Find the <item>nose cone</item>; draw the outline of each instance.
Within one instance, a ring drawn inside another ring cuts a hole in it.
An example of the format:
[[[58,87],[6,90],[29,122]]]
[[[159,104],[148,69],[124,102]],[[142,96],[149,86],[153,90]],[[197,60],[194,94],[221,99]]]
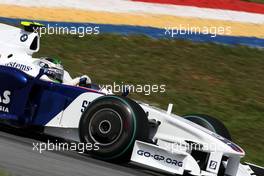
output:
[[[221,136],[214,133],[212,135],[216,138],[221,141],[225,144],[226,144],[227,148],[228,146],[230,150],[231,149],[232,152],[231,153],[237,154],[242,156],[246,155],[245,154],[244,150],[236,144],[231,141],[230,141],[227,139]]]

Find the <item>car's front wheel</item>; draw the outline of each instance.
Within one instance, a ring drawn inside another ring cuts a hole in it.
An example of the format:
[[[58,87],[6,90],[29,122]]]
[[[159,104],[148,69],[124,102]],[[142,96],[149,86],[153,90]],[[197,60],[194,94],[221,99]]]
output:
[[[129,161],[135,140],[147,141],[148,135],[148,122],[146,114],[142,108],[137,103],[132,100],[125,97],[110,95],[112,96],[104,96],[97,99],[90,104],[83,114],[79,125],[80,135],[81,142],[95,144],[100,148],[91,152],[93,156],[103,160],[119,162],[117,161]]]

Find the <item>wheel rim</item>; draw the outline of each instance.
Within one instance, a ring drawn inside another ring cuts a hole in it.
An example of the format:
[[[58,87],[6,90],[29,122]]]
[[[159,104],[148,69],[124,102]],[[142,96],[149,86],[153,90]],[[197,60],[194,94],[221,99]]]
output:
[[[111,122],[107,120],[102,120],[104,121],[100,122],[99,126],[99,130],[102,134],[106,134],[110,132],[111,130],[111,126],[112,128],[111,123]]]
[[[107,107],[96,112],[91,118],[88,131],[91,138],[94,142],[99,144],[103,146],[107,146],[112,144],[116,142],[120,137],[122,133],[123,129],[123,122],[121,117],[119,113],[116,111]]]

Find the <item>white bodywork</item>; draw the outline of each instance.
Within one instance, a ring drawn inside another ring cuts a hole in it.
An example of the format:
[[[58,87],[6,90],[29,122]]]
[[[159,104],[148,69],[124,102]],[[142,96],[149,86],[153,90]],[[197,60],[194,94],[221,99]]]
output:
[[[242,172],[237,172],[239,168],[243,168],[243,165],[240,165],[240,159],[245,155],[244,151],[238,152],[234,150],[228,145],[220,140],[222,137],[214,133],[179,116],[172,114],[168,114],[164,111],[145,104],[140,104],[148,115],[149,120],[155,120],[160,122],[160,125],[153,134],[152,140],[156,141],[156,145],[145,143],[140,141],[136,141],[133,154],[132,155],[131,161],[156,169],[175,174],[183,174],[184,172],[188,172],[193,175],[202,176],[202,175],[215,176],[217,175],[221,162],[222,156],[227,156],[229,159],[226,165],[227,169],[225,174],[231,176],[250,176],[250,174]],[[46,125],[46,133],[56,136],[66,138],[71,140],[80,141],[78,134],[79,122],[81,118],[82,114],[80,110],[82,101],[92,101],[98,97],[103,95],[91,93],[85,93],[76,98],[65,110],[60,113]],[[196,160],[192,156],[188,147],[190,147],[186,141],[191,141],[204,146],[204,152],[210,153],[210,157],[208,159],[206,170],[201,170]],[[181,166],[176,166],[163,160],[159,161],[152,157],[140,156],[136,153],[140,150],[147,151],[154,155],[165,156],[168,158],[174,159],[179,162],[183,162]],[[214,161],[214,168],[210,165]],[[59,130],[54,129],[58,128],[62,131],[58,132]]]
[[[231,142],[227,141],[222,137],[177,115],[171,114],[172,105],[169,106],[168,111],[164,111],[146,104],[139,103],[144,110],[148,115],[149,120],[154,120],[160,122],[160,125],[155,129],[153,129],[150,135],[153,142],[153,144],[136,141],[131,159],[135,163],[170,173],[183,175],[186,171],[187,172],[193,175],[202,176],[216,176],[220,166],[222,156],[225,156],[229,158],[227,162],[223,163],[226,167],[225,174],[231,176],[250,176],[250,172],[246,171],[243,165],[240,164],[240,159],[245,155],[244,151],[237,146],[241,151],[237,151],[230,147],[231,144],[236,145]],[[81,110],[83,101],[91,102],[100,96],[104,96],[103,94],[88,92],[80,95],[64,110],[59,113],[50,121],[45,126],[45,133],[56,136],[65,138],[69,140],[80,141],[78,133],[79,124],[82,114]],[[0,62],[8,58],[11,53],[15,59],[21,60],[23,57],[24,64],[30,67],[32,66],[28,60],[29,58],[33,59],[31,55],[39,50],[39,41],[38,42],[38,46],[34,51],[29,48],[35,37],[39,40],[38,33],[29,33],[17,28],[1,24],[0,43],[1,44],[0,51]],[[202,171],[195,158],[191,155],[190,142],[203,146],[200,150],[210,154],[207,163],[206,168]],[[31,75],[37,75],[40,68],[35,68],[25,72]],[[25,34],[29,37],[26,41],[21,41],[21,37]],[[105,90],[101,92],[105,94]]]
[[[8,25],[2,24],[0,22],[0,31],[1,29],[0,38],[1,38],[0,43],[1,46],[0,51],[2,57],[6,57],[10,54],[23,55],[23,57],[28,57],[32,56],[32,54],[39,51],[39,37],[37,33],[33,33],[27,32],[22,29]],[[30,49],[30,47],[32,43],[35,38],[36,38],[37,42],[36,44],[37,46],[33,48],[35,49]]]
[[[25,31],[19,28],[3,24],[0,23],[0,46],[1,44],[0,51],[0,65],[3,65],[13,67],[25,72],[31,76],[36,77],[39,73],[40,68],[41,70],[40,64],[42,59],[32,57],[32,54],[39,51],[40,43],[40,38],[38,33]],[[87,84],[91,82],[90,78],[86,75],[72,79],[69,73],[65,69],[64,72],[62,83],[69,85],[78,85],[81,78],[87,78]],[[52,81],[48,76],[44,75],[40,78],[43,80]]]

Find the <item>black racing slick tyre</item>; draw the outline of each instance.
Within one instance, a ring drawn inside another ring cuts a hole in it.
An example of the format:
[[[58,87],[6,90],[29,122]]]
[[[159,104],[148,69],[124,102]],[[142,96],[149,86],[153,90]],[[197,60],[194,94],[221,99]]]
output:
[[[188,120],[205,128],[231,141],[232,141],[231,136],[228,130],[222,122],[215,118],[207,115],[199,114],[191,114],[189,115],[184,115],[183,117]]]
[[[147,116],[143,109],[137,103],[130,99],[125,97],[119,96],[110,95],[100,97],[93,101],[87,108],[83,114],[79,126],[79,133],[81,142],[86,143],[90,143],[98,146],[99,150],[94,150],[90,152],[92,156],[106,161],[119,162],[129,161],[130,159],[135,140],[146,141],[148,138],[149,133]]]

